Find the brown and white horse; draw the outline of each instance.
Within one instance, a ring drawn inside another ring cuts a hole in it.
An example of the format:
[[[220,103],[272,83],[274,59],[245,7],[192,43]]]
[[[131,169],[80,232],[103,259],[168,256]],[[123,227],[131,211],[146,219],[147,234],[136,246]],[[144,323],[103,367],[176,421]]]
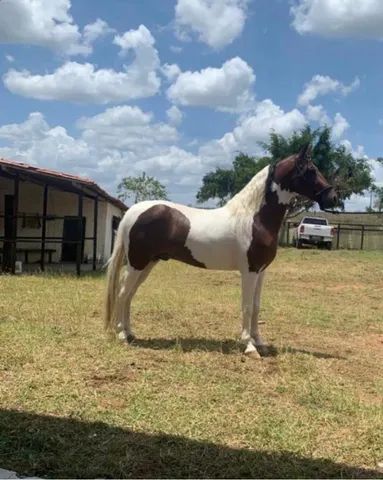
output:
[[[164,201],[147,201],[136,204],[129,209],[120,223],[113,252],[108,266],[105,322],[107,328],[114,328],[122,340],[130,341],[134,339],[130,324],[130,303],[140,284],[144,282],[155,264],[161,260],[175,259],[200,268],[226,270],[239,270],[242,278],[242,330],[241,339],[246,345],[245,353],[258,354],[257,348],[262,352],[265,347],[258,329],[258,317],[262,284],[265,270],[275,257],[278,243],[278,235],[288,204],[297,195],[302,195],[319,203],[320,208],[328,208],[335,205],[337,198],[334,190],[311,161],[311,147],[307,146],[297,154],[280,161],[273,167],[268,165],[261,171],[236,195],[224,207],[211,210],[198,209]]]

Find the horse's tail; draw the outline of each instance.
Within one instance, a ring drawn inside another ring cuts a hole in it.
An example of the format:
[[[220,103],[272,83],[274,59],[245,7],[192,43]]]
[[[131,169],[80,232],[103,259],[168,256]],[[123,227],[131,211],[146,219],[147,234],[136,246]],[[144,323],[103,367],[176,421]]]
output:
[[[107,281],[105,305],[104,320],[106,330],[111,330],[114,326],[116,320],[115,307],[116,298],[119,292],[121,271],[122,267],[123,267],[125,254],[122,230],[121,225],[118,229],[112,255],[107,264]]]

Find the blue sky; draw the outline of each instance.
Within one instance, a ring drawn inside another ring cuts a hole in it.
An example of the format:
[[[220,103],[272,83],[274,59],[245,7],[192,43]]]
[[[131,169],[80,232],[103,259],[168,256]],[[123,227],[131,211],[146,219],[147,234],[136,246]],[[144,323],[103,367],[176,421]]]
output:
[[[357,10],[354,0],[144,0],[37,0],[1,0],[0,8],[0,156],[91,177],[113,193],[122,176],[138,174],[145,170],[165,183],[173,200],[192,204],[203,174],[217,166],[229,166],[238,150],[255,155],[263,154],[258,143],[267,139],[271,129],[287,135],[307,123],[317,126],[324,123],[334,125],[333,141],[344,145],[356,154],[368,157],[378,182],[383,182],[383,171],[373,159],[382,155],[383,111],[382,87],[383,75],[380,59],[383,52],[383,1],[359,0]],[[357,198],[348,204],[350,209],[363,209],[368,200]]]

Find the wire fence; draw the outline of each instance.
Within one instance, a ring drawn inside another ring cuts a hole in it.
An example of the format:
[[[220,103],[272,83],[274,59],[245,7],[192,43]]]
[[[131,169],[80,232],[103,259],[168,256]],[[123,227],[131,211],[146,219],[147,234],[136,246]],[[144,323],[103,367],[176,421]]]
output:
[[[333,223],[332,226],[334,227],[335,231],[332,244],[332,248],[339,249],[362,250],[383,250],[383,225],[364,224],[354,223]],[[295,245],[295,241],[297,228],[300,223],[299,221],[286,221],[281,229],[280,244],[286,246],[291,246]]]

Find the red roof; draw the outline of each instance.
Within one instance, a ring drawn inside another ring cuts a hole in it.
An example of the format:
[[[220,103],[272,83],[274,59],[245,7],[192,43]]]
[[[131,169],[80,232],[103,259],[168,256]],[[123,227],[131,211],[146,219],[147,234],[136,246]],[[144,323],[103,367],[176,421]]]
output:
[[[37,167],[32,165],[2,158],[0,158],[0,167],[3,166],[26,174],[32,176],[42,176],[49,177],[63,181],[75,182],[88,188],[122,210],[127,210],[128,207],[119,199],[112,196],[105,191],[92,180],[88,178],[44,168]]]

